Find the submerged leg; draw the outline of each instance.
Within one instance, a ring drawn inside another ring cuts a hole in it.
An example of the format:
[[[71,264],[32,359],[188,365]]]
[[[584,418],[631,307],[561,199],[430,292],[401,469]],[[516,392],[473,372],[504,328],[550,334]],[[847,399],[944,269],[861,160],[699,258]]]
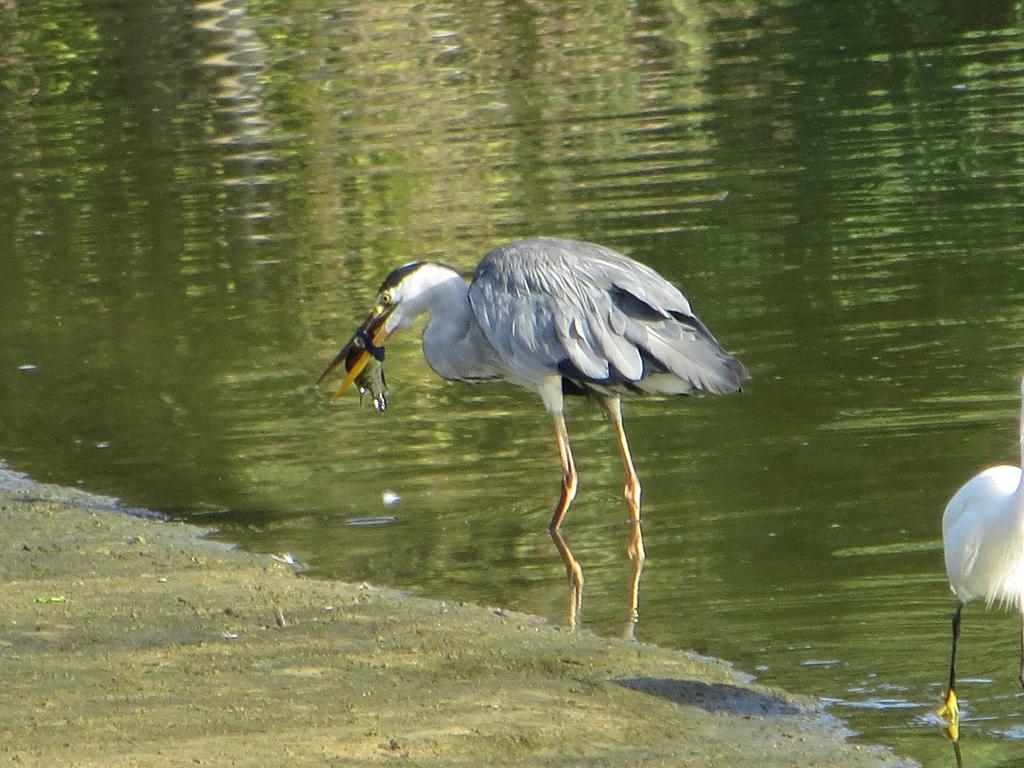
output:
[[[603,404],[608,413],[616,432],[616,437],[623,465],[625,477],[623,492],[629,511],[630,538],[627,549],[632,565],[631,583],[629,597],[629,609],[626,629],[626,633],[631,636],[638,618],[639,582],[646,556],[642,537],[640,508],[641,496],[641,486],[633,464],[622,420],[620,398],[616,396],[602,398]]]
[[[949,718],[948,734],[953,741],[958,741],[959,706],[955,692],[956,682],[956,659],[957,647],[960,635],[962,611],[964,606],[963,602],[958,602],[952,621],[952,644],[948,690],[942,707],[938,710],[938,714]],[[1024,650],[1021,657],[1024,658]]]
[[[570,626],[574,628],[578,626],[580,612],[582,607],[583,573],[581,567],[560,533],[561,523],[576,494],[578,483],[578,477],[570,447],[564,415],[560,410],[554,413],[556,438],[563,470],[563,478],[561,496],[550,523],[549,532],[564,562],[570,584],[568,616]]]

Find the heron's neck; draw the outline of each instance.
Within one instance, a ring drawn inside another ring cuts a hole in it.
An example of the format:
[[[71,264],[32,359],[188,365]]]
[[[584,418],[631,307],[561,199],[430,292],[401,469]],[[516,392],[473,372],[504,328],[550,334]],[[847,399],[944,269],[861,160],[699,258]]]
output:
[[[468,294],[468,287],[464,279],[454,271],[439,265],[430,265],[429,275],[425,276],[430,282],[421,295],[422,313],[429,314],[429,319],[425,334],[436,338],[440,341],[462,334],[472,315]]]
[[[482,380],[502,377],[506,372],[494,350],[484,336],[470,304],[467,282],[457,273],[441,265],[429,265],[429,271],[423,270],[424,288],[420,295],[419,314],[428,313],[429,319],[423,333],[423,353],[430,367],[443,378],[451,380]]]

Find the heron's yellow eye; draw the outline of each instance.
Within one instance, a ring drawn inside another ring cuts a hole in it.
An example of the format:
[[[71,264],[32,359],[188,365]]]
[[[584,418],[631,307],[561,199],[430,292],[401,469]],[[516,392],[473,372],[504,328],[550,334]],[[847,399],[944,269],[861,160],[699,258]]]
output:
[[[379,299],[379,303],[382,305],[387,306],[391,304],[393,299],[389,292],[385,292],[380,295]]]

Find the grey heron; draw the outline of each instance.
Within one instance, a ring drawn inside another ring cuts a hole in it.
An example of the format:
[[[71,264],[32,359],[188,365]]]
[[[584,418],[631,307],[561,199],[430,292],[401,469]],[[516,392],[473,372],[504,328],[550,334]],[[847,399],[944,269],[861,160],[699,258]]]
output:
[[[413,262],[394,270],[383,282],[369,316],[322,374],[321,380],[343,361],[348,372],[334,398],[345,392],[373,359],[383,360],[383,345],[393,334],[411,325],[418,316],[429,315],[422,337],[422,349],[428,365],[443,379],[467,382],[506,381],[537,393],[554,419],[555,435],[563,472],[560,496],[548,528],[565,564],[570,585],[570,623],[576,624],[582,600],[583,570],[559,532],[579,482],[564,416],[564,396],[582,394],[597,398],[610,416],[625,475],[623,494],[627,503],[631,535],[627,550],[633,565],[630,614],[636,620],[639,575],[645,556],[640,527],[641,489],[623,426],[620,397],[625,394],[684,395],[699,389],[716,394],[736,392],[749,375],[743,363],[727,354],[678,289],[652,269],[609,248],[591,243],[556,238],[535,238],[508,243],[483,257],[469,283],[455,270],[437,263]]]

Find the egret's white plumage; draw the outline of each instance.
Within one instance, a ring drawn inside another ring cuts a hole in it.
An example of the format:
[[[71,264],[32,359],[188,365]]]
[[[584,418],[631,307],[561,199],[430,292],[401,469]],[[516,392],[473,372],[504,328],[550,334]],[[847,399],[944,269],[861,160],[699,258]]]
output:
[[[960,602],[984,600],[987,608],[995,604],[1024,611],[1024,493],[1021,489],[1022,471],[1020,467],[1003,465],[989,468],[974,477],[957,492],[947,505],[943,519],[943,534],[945,561],[951,589]]]
[[[950,716],[950,735],[956,740],[958,733],[958,706],[955,692],[956,680],[955,663],[963,605],[971,600],[983,600],[987,608],[996,605],[1020,611],[1022,621],[1019,678],[1024,687],[1024,473],[1021,466],[1000,465],[983,470],[961,487],[948,502],[943,517],[944,558],[950,587],[958,602],[953,619],[953,637],[947,698],[939,713]],[[1022,404],[1020,426],[1020,447],[1024,467],[1024,378],[1021,384]]]

